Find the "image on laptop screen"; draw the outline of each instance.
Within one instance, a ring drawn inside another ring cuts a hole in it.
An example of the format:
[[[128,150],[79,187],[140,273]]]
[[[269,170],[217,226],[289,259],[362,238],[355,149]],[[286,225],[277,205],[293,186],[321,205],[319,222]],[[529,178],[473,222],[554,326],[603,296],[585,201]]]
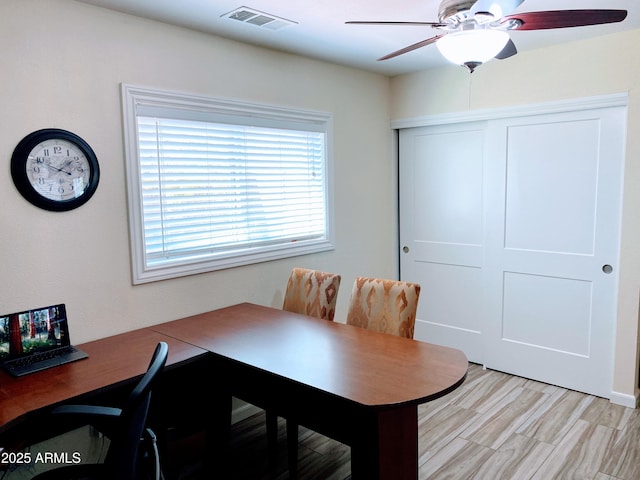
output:
[[[66,320],[66,312],[64,304],[41,308],[0,316],[0,361],[16,358],[69,345]]]

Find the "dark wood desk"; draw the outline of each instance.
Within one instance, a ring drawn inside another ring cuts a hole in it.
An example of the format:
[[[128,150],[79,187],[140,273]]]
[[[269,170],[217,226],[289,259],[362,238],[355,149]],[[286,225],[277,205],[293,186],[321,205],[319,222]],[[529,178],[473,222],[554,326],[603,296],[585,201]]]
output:
[[[123,383],[130,382],[146,372],[155,347],[159,341],[167,341],[169,348],[168,367],[208,354],[204,350],[148,329],[142,329],[79,345],[80,348],[89,354],[89,358],[19,378],[15,378],[0,369],[0,433],[5,432],[15,425],[28,420],[29,415],[36,415],[42,410],[63,402],[78,401],[89,395],[97,395],[108,389],[112,389]]]
[[[352,478],[356,480],[391,479],[418,479],[418,451],[417,406],[448,393],[461,385],[466,376],[468,365],[465,355],[457,350],[370,331],[336,322],[326,321],[251,304],[241,304],[151,327],[154,331],[211,352],[211,372],[208,380],[224,395],[234,395],[260,407],[271,409],[290,419],[351,446]],[[229,418],[220,418],[213,424],[220,426],[229,423]]]

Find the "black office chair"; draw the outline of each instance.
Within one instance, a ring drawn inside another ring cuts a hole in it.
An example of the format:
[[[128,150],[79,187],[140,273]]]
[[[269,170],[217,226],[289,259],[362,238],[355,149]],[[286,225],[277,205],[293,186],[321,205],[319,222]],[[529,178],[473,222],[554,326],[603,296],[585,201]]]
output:
[[[140,450],[142,438],[146,435],[150,442],[155,442],[155,437],[150,429],[145,429],[147,415],[149,408],[152,388],[163,370],[168,356],[168,345],[161,341],[156,347],[148,370],[129,395],[122,408],[87,405],[66,405],[55,408],[51,413],[56,419],[76,425],[91,425],[105,435],[110,441],[104,463],[71,465],[43,472],[31,480],[140,480]],[[160,475],[159,465],[155,463],[153,474],[157,480]]]

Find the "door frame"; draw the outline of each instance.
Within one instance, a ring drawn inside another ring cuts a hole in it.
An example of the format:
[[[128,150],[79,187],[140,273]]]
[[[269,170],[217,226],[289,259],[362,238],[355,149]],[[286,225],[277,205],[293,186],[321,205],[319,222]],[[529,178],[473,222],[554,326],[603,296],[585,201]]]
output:
[[[628,93],[623,93],[563,100],[556,101],[485,109],[420,116],[403,119],[391,120],[391,129],[398,130],[407,128],[433,126],[456,123],[482,121],[544,114],[563,113],[584,110],[591,110],[612,107],[628,107]],[[398,153],[396,148],[395,155],[397,160]]]

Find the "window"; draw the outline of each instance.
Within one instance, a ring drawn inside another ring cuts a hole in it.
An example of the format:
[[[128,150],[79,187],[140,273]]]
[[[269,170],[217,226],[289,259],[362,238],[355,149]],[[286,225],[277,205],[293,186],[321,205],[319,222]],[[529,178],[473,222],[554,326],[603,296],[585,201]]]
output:
[[[130,229],[134,284],[333,249],[331,196],[329,187],[332,117],[328,114],[241,103],[151,90],[123,85],[123,108],[130,217]]]

